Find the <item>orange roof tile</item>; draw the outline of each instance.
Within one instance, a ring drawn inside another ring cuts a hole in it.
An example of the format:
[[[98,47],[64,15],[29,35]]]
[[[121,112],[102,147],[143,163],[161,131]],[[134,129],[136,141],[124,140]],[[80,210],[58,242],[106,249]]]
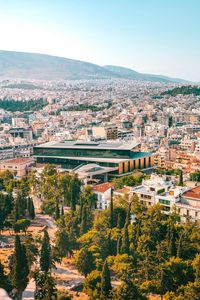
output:
[[[115,192],[118,193],[125,194],[130,192],[131,188],[132,187],[126,186],[121,189],[116,190]]]
[[[2,159],[1,163],[5,164],[9,164],[7,163],[12,164],[16,164],[27,163],[33,160],[33,158],[12,158],[14,159],[5,160],[3,161]]]
[[[100,184],[92,187],[92,190],[95,192],[99,192],[103,193],[107,191],[109,189],[113,187],[113,184],[109,182],[105,182],[107,183]]]
[[[192,198],[197,199],[199,200],[200,198],[200,186],[196,187],[188,191],[187,191],[184,193],[183,194],[184,197]]]

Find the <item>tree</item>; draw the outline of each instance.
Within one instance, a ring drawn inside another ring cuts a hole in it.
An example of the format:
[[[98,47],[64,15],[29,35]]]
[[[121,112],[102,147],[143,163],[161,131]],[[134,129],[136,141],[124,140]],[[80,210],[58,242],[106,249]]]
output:
[[[61,211],[61,216],[64,216],[64,208],[62,204]]]
[[[200,282],[196,282],[197,281],[193,282],[189,282],[187,285],[183,285],[178,288],[176,292],[167,292],[165,295],[165,299],[168,300],[199,300],[200,298]]]
[[[65,229],[59,229],[61,230],[57,230],[56,234],[56,238],[55,243],[56,252],[60,258],[62,258],[66,256],[67,254],[71,254],[72,251],[71,250],[69,240],[68,234]]]
[[[29,215],[31,219],[35,219],[35,209],[33,201],[29,196],[28,201],[28,209]]]
[[[84,286],[83,291],[85,293],[89,296],[89,300],[98,299],[99,299],[101,290],[101,272],[97,270],[95,270],[88,274],[88,275],[84,282]]]
[[[58,220],[60,217],[60,212],[59,203],[60,202],[56,201],[56,205],[55,216],[55,220]]]
[[[197,254],[194,260],[193,261],[193,268],[195,272],[195,279],[197,282],[200,281],[200,254]]]
[[[123,299],[130,300],[143,300],[148,299],[144,296],[143,296],[138,288],[130,277],[126,276],[127,277],[123,278],[122,282],[117,288],[114,294],[113,300],[125,300]]]
[[[22,298],[22,294],[25,289],[27,285],[29,280],[28,279],[29,272],[28,263],[27,259],[25,246],[21,244],[20,238],[17,234],[15,237],[15,248],[13,257],[13,261],[12,276],[12,284],[13,286],[16,290],[16,298],[17,300],[21,300]]]
[[[84,204],[82,210],[82,214],[80,228],[80,233],[81,235],[87,232],[88,228],[87,222],[88,216],[88,212],[86,204]]]
[[[93,208],[97,208],[96,207],[97,198],[95,194],[90,186],[86,185],[83,189],[83,190],[81,194],[81,202],[84,204],[82,205],[86,204],[90,210],[95,209]]]
[[[78,178],[77,174],[73,174],[75,175],[72,175],[70,182],[70,196],[71,194],[70,201],[70,205],[72,210],[75,211],[76,209],[76,204],[78,203],[80,195],[80,191],[81,183],[79,179]]]
[[[175,291],[182,285],[186,285],[189,281],[193,281],[194,277],[192,266],[187,263],[179,258],[171,257],[169,261],[164,263],[162,266],[163,270],[163,280],[165,283],[165,292],[168,291]]]
[[[110,207],[110,227],[111,229],[114,227],[114,223],[113,208],[113,196],[111,196]]]
[[[179,184],[177,185],[182,186],[183,186],[183,172],[184,171],[180,170],[179,179]]]
[[[34,295],[34,299],[37,300],[57,300],[57,291],[55,282],[53,278],[49,272],[44,272],[37,270],[34,274],[34,278],[36,285],[36,289]]]
[[[0,232],[6,227],[8,223],[8,219],[9,215],[11,212],[13,208],[13,199],[11,195],[6,195],[2,193],[0,193]]]
[[[7,292],[8,290],[8,280],[7,276],[6,276],[4,271],[4,267],[0,261],[0,288],[5,289]]]
[[[20,219],[16,221],[13,227],[15,232],[16,233],[17,233],[21,231],[23,231],[26,235],[26,232],[31,223],[29,219]]]
[[[93,254],[87,247],[83,248],[77,253],[76,258],[76,266],[79,272],[86,277],[87,277],[88,274],[95,269],[95,260]]]
[[[121,251],[122,254],[127,253],[125,254],[129,254],[130,250],[129,252],[129,244],[130,246],[129,238],[128,227],[127,222],[124,227],[122,238]]]
[[[176,256],[177,251],[176,250],[176,244],[175,231],[174,222],[171,220],[170,219],[168,226],[168,252],[170,257],[175,256]]]
[[[107,261],[105,260],[102,271],[101,276],[101,290],[100,299],[102,300],[106,300],[110,298],[111,298],[111,293],[112,289],[111,282],[110,272],[108,266]]]
[[[23,237],[23,243],[26,249],[27,259],[29,267],[30,268],[37,260],[39,252],[38,247],[37,238],[32,238],[34,237],[30,234],[27,234],[27,235]]]
[[[48,233],[48,232],[45,228],[44,233],[44,235],[42,241],[41,253],[40,258],[40,265],[41,271],[43,271],[47,273],[51,268],[52,264],[51,249],[50,243],[50,239]]]
[[[117,240],[117,255],[121,254],[122,240],[121,236],[119,236]]]

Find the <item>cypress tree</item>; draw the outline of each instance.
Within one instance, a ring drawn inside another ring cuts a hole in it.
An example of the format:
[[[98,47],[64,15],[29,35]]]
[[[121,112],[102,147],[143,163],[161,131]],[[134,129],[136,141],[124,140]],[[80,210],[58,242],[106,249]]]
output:
[[[0,263],[0,288],[2,288],[6,290],[7,290],[7,277],[4,272],[4,268],[1,262]]]
[[[13,256],[13,266],[11,274],[12,274],[12,284],[16,290],[16,298],[17,300],[21,300],[22,298],[22,294],[25,289],[27,285],[29,280],[28,279],[29,271],[27,259],[25,246],[21,244],[21,243],[20,239],[18,235],[16,235],[15,240],[15,248]]]
[[[60,202],[56,201],[56,205],[55,216],[55,220],[58,220],[60,217],[60,212],[59,203]]]
[[[122,240],[120,236],[117,241],[117,255],[121,254],[121,252]]]
[[[47,272],[50,270],[52,262],[51,259],[51,249],[49,236],[47,231],[45,228],[44,232],[44,236],[43,237],[41,250],[40,261],[40,267],[42,271]]]
[[[88,206],[84,205],[83,204],[82,213],[80,228],[80,233],[81,235],[87,232],[87,207]]]
[[[125,224],[128,226],[130,223],[130,205],[129,203],[128,211],[127,211]]]
[[[101,278],[101,290],[100,299],[102,300],[106,300],[110,298],[111,294],[112,287],[111,285],[111,281],[110,272],[108,266],[107,261],[105,260],[102,271]]]
[[[29,209],[29,215],[31,218],[32,219],[36,218],[35,217],[35,210],[33,201],[30,197],[29,199],[29,206],[28,211]]]
[[[31,198],[29,196],[27,199],[27,209],[29,213],[30,211],[30,206]]]
[[[61,215],[64,216],[64,208],[62,204],[61,211]]]
[[[184,171],[180,170],[179,179],[179,186],[183,186],[183,172]]]
[[[173,222],[171,221],[168,226],[169,226],[168,229],[168,253],[170,257],[175,256],[176,256],[176,245],[175,230]]]
[[[120,229],[124,226],[122,225],[123,223],[123,219],[121,213],[118,213],[117,218],[117,228]]]
[[[37,271],[36,273],[35,271],[34,277],[36,285],[36,289],[34,295],[34,299],[37,300],[57,300],[57,292],[56,285],[54,279],[51,275],[50,273],[46,273],[41,271]]]
[[[83,202],[81,198],[80,203],[79,216],[78,215],[79,221],[80,224],[82,220],[83,206]]]
[[[111,193],[110,209],[110,228],[112,229],[114,226],[114,222],[113,207],[113,198]]]
[[[115,251],[113,241],[111,238],[111,232],[110,230],[108,237],[108,251],[109,255],[114,255]]]
[[[121,247],[121,251],[122,255],[124,253],[129,254],[129,245],[130,247],[129,239],[128,226],[126,223],[123,230],[122,243]]]

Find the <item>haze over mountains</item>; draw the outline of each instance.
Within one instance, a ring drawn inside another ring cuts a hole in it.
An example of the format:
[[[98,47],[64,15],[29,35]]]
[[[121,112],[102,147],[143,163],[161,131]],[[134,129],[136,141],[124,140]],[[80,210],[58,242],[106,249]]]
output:
[[[48,80],[62,80],[85,79],[96,79],[113,78],[130,79],[155,82],[163,82],[167,83],[170,82],[183,83],[188,81],[180,79],[170,78],[165,76],[159,75],[143,74],[127,68],[109,65],[104,67],[94,64],[86,62],[60,57],[42,54],[8,51],[0,50],[0,79],[25,79]]]

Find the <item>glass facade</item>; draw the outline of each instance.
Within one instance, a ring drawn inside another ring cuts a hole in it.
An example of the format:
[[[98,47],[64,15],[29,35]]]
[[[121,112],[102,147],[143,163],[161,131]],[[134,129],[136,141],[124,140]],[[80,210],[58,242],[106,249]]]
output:
[[[60,157],[55,158],[47,157],[37,157],[37,162],[40,163],[45,163],[56,164],[61,165],[62,168],[71,169],[73,169],[83,164],[89,164],[93,163],[91,161],[83,160],[78,160],[78,158],[74,160],[72,159],[67,159]],[[116,163],[99,162],[97,163],[101,166],[110,167],[118,167],[118,164]]]
[[[119,150],[111,149],[113,150],[99,149],[86,149],[60,148],[46,148],[40,147],[42,148],[36,147],[38,148],[34,148],[34,155],[47,156],[57,156],[64,157],[62,156],[77,157],[88,157],[107,158],[125,158],[129,159],[130,157],[130,152],[132,151],[126,150]]]

